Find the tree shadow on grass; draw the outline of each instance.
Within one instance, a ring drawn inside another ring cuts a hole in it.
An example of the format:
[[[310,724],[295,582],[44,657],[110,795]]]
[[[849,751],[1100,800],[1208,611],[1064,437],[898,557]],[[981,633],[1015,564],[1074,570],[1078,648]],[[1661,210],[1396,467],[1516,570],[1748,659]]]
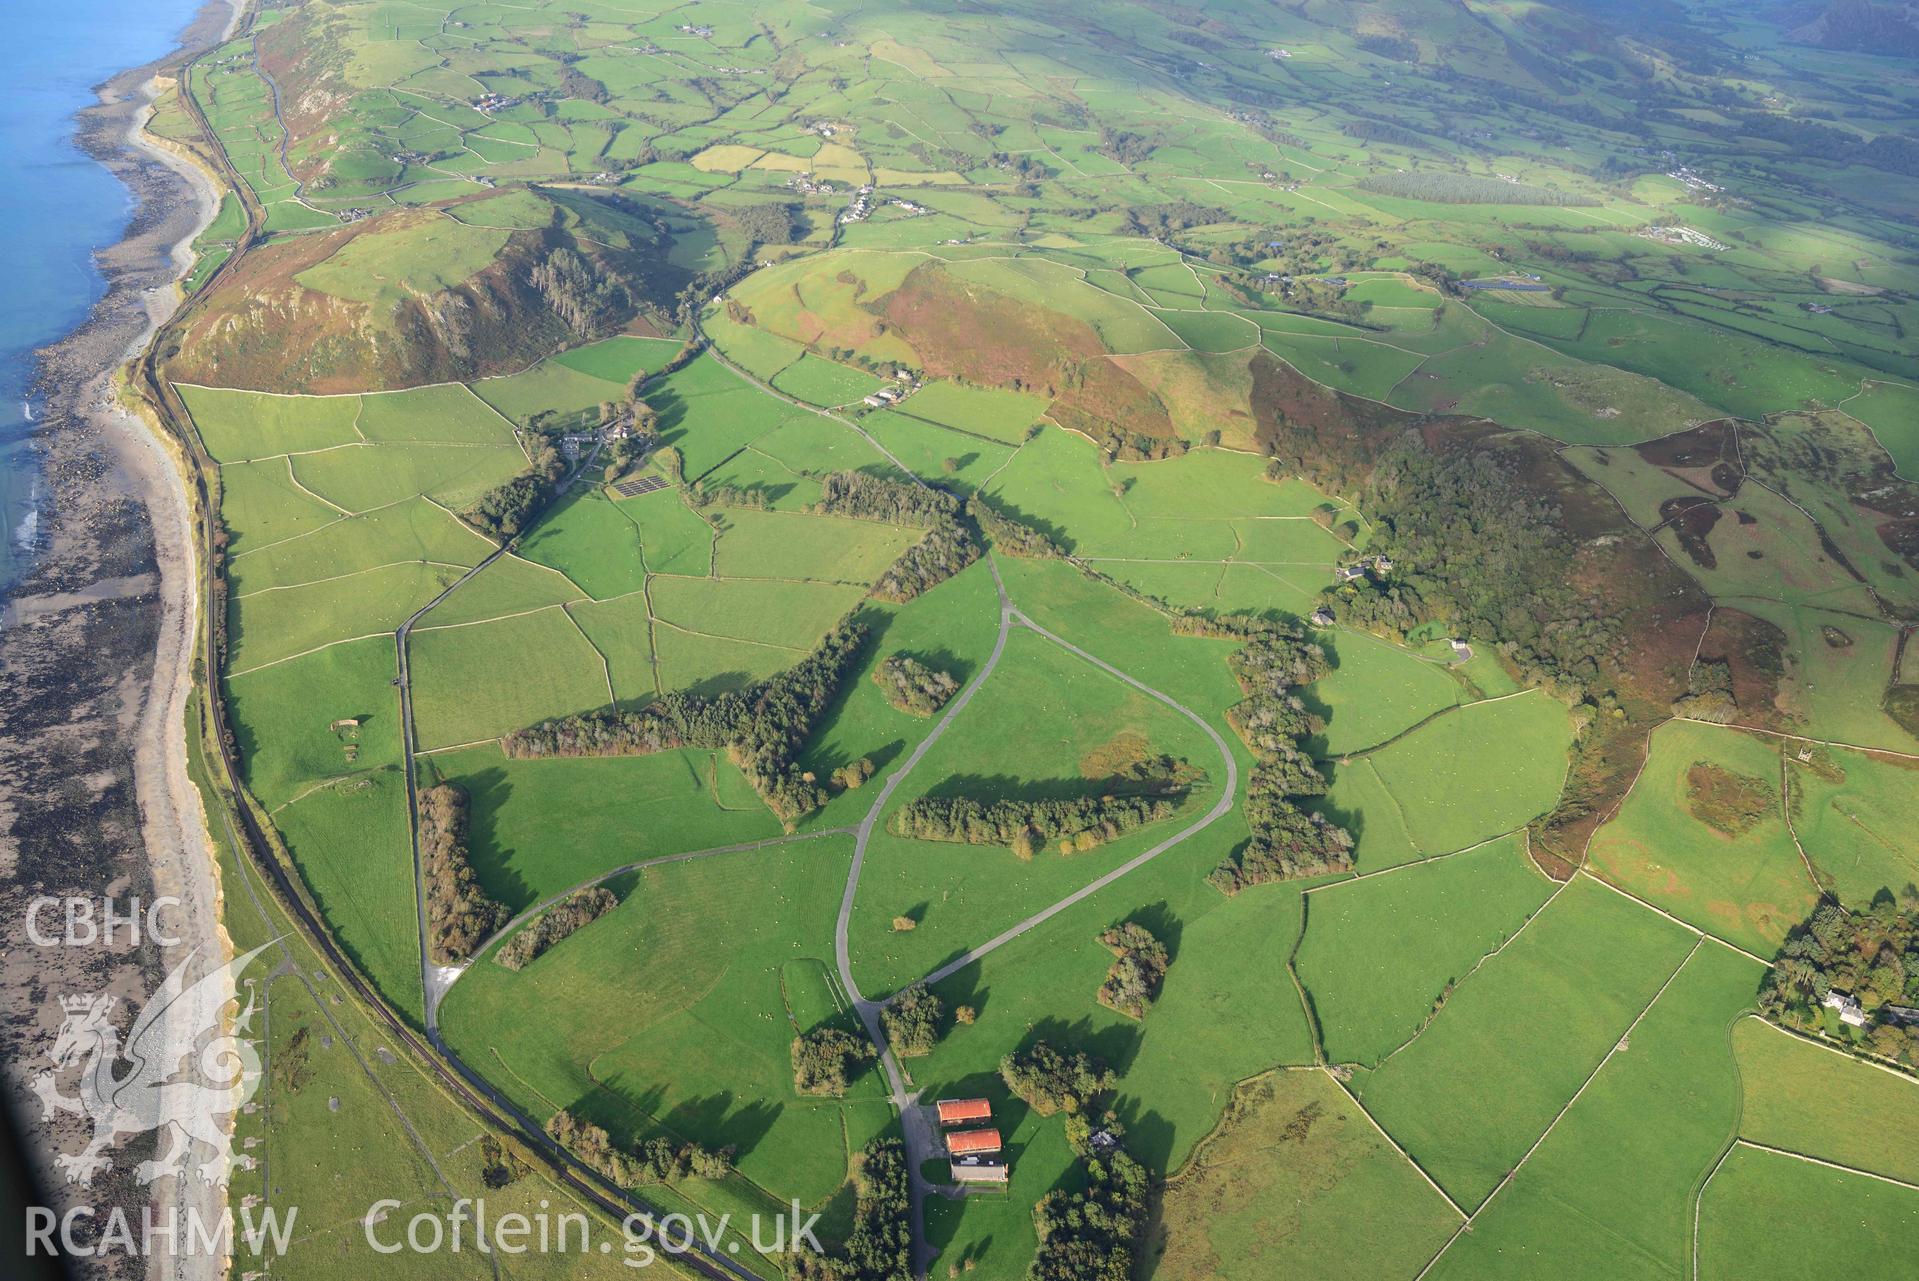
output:
[[[1316,798],[1304,803],[1302,807],[1325,818],[1328,822],[1345,830],[1353,839],[1357,850],[1368,823],[1363,811],[1333,804],[1329,795]],[[1318,767],[1326,778],[1329,790],[1336,779],[1339,770],[1347,768],[1361,768],[1359,763],[1349,766],[1341,766],[1331,762],[1321,762]]]
[[[972,1008],[978,1016],[986,1011],[991,989],[980,984],[983,968],[978,962],[963,968],[934,986],[933,991],[941,999],[949,1013],[963,1006]]]
[[[1142,1110],[1142,1100],[1123,1094],[1113,1102],[1112,1111],[1125,1131],[1125,1147],[1136,1159],[1154,1169],[1166,1169],[1177,1140],[1177,1126],[1156,1110]]]
[[[992,510],[1009,519],[1037,530],[1057,545],[1069,553],[1076,551],[1076,542],[1062,527],[1051,521],[1027,512],[999,496],[994,496],[988,503]]]
[[[1035,780],[1006,775],[954,774],[941,780],[926,791],[925,796],[938,799],[972,798],[989,801],[1028,801],[1069,800],[1105,794],[1098,784],[1082,778],[1067,778]]]
[[[755,682],[755,677],[744,669],[713,674],[679,691],[689,696],[709,701],[730,693],[737,693]]]
[[[1114,925],[1129,921],[1142,926],[1164,945],[1167,951],[1169,964],[1177,959],[1183,923],[1172,911],[1168,903],[1163,900],[1130,912],[1114,921]]]
[[[910,658],[930,668],[947,673],[963,686],[970,680],[979,665],[943,647],[929,649],[910,649],[897,651],[900,656]]]
[[[725,1090],[707,1095],[691,1097],[674,1106],[662,1120],[669,1129],[712,1148],[733,1147],[737,1158],[750,1153],[765,1137],[783,1113],[785,1104],[757,1098],[737,1104],[733,1091]]]
[[[496,820],[515,790],[505,769],[494,765],[449,781],[464,791],[468,797],[466,844],[469,863],[488,897],[517,913],[533,905],[539,896],[512,863],[516,851],[503,847]]]
[[[1109,1025],[1097,1028],[1085,1017],[1071,1022],[1050,1016],[1035,1023],[1018,1044],[1022,1052],[1043,1041],[1064,1054],[1083,1052],[1101,1061],[1122,1078],[1136,1057],[1143,1038],[1143,1030],[1136,1026]]]
[[[635,1143],[662,1133],[678,1139],[695,1142],[711,1150],[733,1147],[735,1159],[750,1153],[765,1137],[783,1113],[785,1104],[758,1099],[739,1102],[731,1090],[688,1096],[668,1106],[665,1083],[638,1088],[628,1086],[622,1073],[580,1098],[571,1109],[576,1116],[605,1128],[617,1146],[630,1153]]]

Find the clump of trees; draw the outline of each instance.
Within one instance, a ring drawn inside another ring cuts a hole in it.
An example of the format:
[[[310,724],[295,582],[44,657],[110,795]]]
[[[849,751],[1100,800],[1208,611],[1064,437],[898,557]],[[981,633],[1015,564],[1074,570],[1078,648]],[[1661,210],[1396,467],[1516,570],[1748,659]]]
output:
[[[922,797],[896,810],[888,826],[894,834],[914,839],[1009,847],[1022,859],[1031,858],[1043,846],[1057,840],[1063,842],[1062,853],[1089,850],[1144,825],[1172,816],[1177,802],[1165,795],[1108,795],[1061,798],[984,800],[972,797]]]
[[[795,1088],[803,1095],[838,1097],[844,1093],[854,1072],[860,1064],[872,1061],[877,1053],[867,1038],[827,1024],[797,1037],[791,1043]]]
[[[1243,808],[1252,839],[1210,873],[1209,882],[1230,895],[1252,885],[1351,869],[1353,841],[1350,834],[1316,814],[1299,809],[1292,800],[1325,794],[1325,780],[1296,741],[1319,731],[1321,724],[1292,691],[1321,677],[1328,668],[1325,653],[1296,626],[1253,615],[1186,614],[1175,621],[1176,632],[1244,641],[1227,661],[1246,698],[1229,710],[1229,720],[1256,757]]]
[[[572,65],[563,65],[560,71],[559,90],[564,96],[605,105],[610,99],[609,91],[603,83],[585,74]]]
[[[471,867],[466,846],[467,798],[462,789],[444,782],[422,792],[419,798],[419,834],[426,899],[429,952],[437,964],[454,964],[465,960],[508,919],[505,907],[487,897]]]
[[[566,474],[566,464],[558,452],[544,437],[534,436],[531,462],[526,469],[484,493],[463,514],[463,518],[481,532],[497,541],[510,541],[526,529],[556,494],[558,484]]]
[[[897,1055],[903,1058],[919,1057],[930,1053],[937,1042],[944,1003],[922,983],[915,983],[899,992],[881,1012],[882,1027],[889,1044]]]
[[[959,573],[979,558],[980,546],[970,531],[956,521],[940,523],[929,530],[922,539],[905,550],[874,584],[871,593],[876,598],[896,603],[909,601]]]
[[[1263,807],[1250,789],[1246,809],[1249,822],[1254,822],[1255,809],[1261,812],[1254,839],[1209,874],[1209,882],[1229,896],[1253,885],[1352,870],[1352,836],[1318,814],[1301,811],[1281,799]]]
[[[1033,1215],[1039,1246],[1027,1274],[1030,1281],[1127,1281],[1133,1274],[1136,1251],[1147,1220],[1151,1181],[1148,1171],[1115,1142],[1101,1148],[1083,1140],[1075,1143],[1085,1170],[1084,1186],[1076,1191],[1054,1190],[1035,1205]]]
[[[610,890],[596,886],[574,892],[539,916],[535,921],[512,937],[496,954],[496,961],[509,970],[518,971],[579,929],[597,919],[617,906],[617,899]]]
[[[503,738],[504,753],[515,758],[640,755],[691,747],[724,750],[776,815],[788,823],[824,805],[828,794],[811,773],[799,770],[794,760],[856,663],[867,636],[866,626],[851,614],[835,626],[798,665],[742,689],[708,697],[685,691],[669,693],[637,711],[598,712],[546,721]]]
[[[1131,1018],[1142,1019],[1157,995],[1170,961],[1166,946],[1145,927],[1136,922],[1129,921],[1100,933],[1099,942],[1116,956],[1096,996],[1100,1003]]]
[[[1726,660],[1701,657],[1695,660],[1690,672],[1688,691],[1673,701],[1671,710],[1674,716],[1721,724],[1730,724],[1738,715],[1731,666]]]
[[[790,1281],[912,1281],[910,1194],[905,1154],[901,1141],[893,1137],[874,1140],[861,1153],[856,1174],[857,1197],[853,1227],[842,1250],[831,1256],[800,1249],[787,1256],[786,1269]]]
[[[963,508],[959,499],[945,491],[854,471],[831,472],[822,482],[822,499],[813,509],[822,513],[878,521],[927,531],[920,541],[907,549],[881,576],[872,589],[872,596],[895,603],[908,601],[960,572],[977,559],[981,549],[972,529],[962,519]]]
[[[957,519],[961,510],[960,500],[945,491],[860,472],[847,470],[828,474],[822,481],[822,497],[815,510],[823,513],[919,528],[930,528],[944,521]]]
[[[1098,151],[1109,159],[1126,166],[1136,165],[1150,158],[1154,150],[1154,144],[1151,139],[1139,134],[1104,126],[1099,131]]]
[[[1602,673],[1613,668],[1623,643],[1623,628],[1601,597],[1581,588],[1575,562],[1579,544],[1564,523],[1558,504],[1519,483],[1529,460],[1514,448],[1434,450],[1415,432],[1405,433],[1383,452],[1359,494],[1359,503],[1376,520],[1370,550],[1390,556],[1397,567],[1383,579],[1363,575],[1336,590],[1342,620],[1360,627],[1400,635],[1433,618],[1445,622],[1456,635],[1499,636],[1499,648],[1525,683],[1541,685],[1573,702],[1604,693]]]
[[[870,757],[861,757],[837,768],[831,776],[834,784],[843,791],[857,789],[872,778],[876,768]]]
[[[793,243],[802,228],[801,220],[802,210],[798,204],[780,202],[753,205],[730,211],[730,216],[740,230],[756,243],[767,245],[785,245]]]
[[[968,501],[966,510],[984,534],[992,540],[997,549],[1015,557],[1061,559],[1067,555],[1065,549],[1039,529],[999,512],[987,503],[975,497]]]
[[[689,1177],[712,1179],[724,1177],[731,1165],[733,1148],[711,1150],[694,1143],[677,1143],[663,1136],[645,1140],[631,1152],[621,1150],[602,1127],[580,1119],[564,1108],[548,1120],[546,1134],[593,1170],[622,1188],[633,1188],[649,1184],[674,1183]]]
[[[884,659],[875,670],[874,679],[888,702],[897,709],[908,714],[925,717],[937,713],[959,689],[959,683],[951,674],[931,667],[910,656],[895,654]]]
[[[697,482],[688,488],[688,497],[695,507],[719,506],[757,510],[767,510],[771,504],[770,492],[766,487],[759,485],[743,486],[726,483]]]
[[[1871,1051],[1919,1067],[1919,1020],[1901,1012],[1919,1007],[1919,886],[1908,884],[1897,899],[1884,890],[1865,912],[1850,910],[1830,901],[1822,902],[1807,920],[1789,936],[1761,986],[1758,1003],[1761,1013],[1786,1025],[1810,1031],[1823,1030],[1822,1000],[1834,989],[1853,997],[1873,1020],[1864,1037]]]
[[[1130,234],[1163,240],[1175,233],[1194,227],[1231,223],[1238,220],[1222,207],[1185,200],[1130,206],[1125,211],[1125,227]]]
[[[598,337],[616,330],[636,309],[636,302],[619,273],[606,271],[566,245],[552,243],[561,234],[552,229],[546,233],[550,247],[529,270],[528,278],[555,315],[581,338]]]
[[[1028,1049],[1003,1056],[999,1068],[1000,1076],[1010,1091],[1045,1117],[1058,1112],[1076,1113],[1091,1100],[1112,1087],[1116,1075],[1103,1063],[1081,1051],[1063,1052],[1043,1041],[1036,1041]]]

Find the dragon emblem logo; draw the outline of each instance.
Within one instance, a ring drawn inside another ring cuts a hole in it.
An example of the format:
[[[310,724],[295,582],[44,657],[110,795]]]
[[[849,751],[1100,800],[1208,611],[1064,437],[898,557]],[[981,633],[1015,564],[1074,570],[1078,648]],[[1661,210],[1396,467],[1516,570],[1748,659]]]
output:
[[[187,1171],[196,1141],[212,1154],[193,1170],[202,1179],[223,1184],[236,1164],[251,1167],[251,1158],[234,1156],[229,1120],[257,1091],[261,1074],[260,1057],[248,1034],[256,1003],[250,979],[246,1003],[229,1030],[222,1030],[222,1011],[237,997],[236,978],[271,942],[235,958],[189,984],[188,972],[198,952],[189,953],[141,1008],[123,1042],[110,1017],[118,998],[104,993],[60,997],[63,1020],[49,1057],[54,1069],[42,1071],[31,1084],[47,1119],[62,1111],[91,1119],[95,1131],[82,1152],[60,1154],[55,1162],[70,1183],[85,1186],[110,1163],[105,1151],[125,1137],[164,1129],[166,1144],[156,1158],[136,1165],[135,1176],[143,1183]],[[60,1076],[78,1069],[77,1094],[62,1093]]]

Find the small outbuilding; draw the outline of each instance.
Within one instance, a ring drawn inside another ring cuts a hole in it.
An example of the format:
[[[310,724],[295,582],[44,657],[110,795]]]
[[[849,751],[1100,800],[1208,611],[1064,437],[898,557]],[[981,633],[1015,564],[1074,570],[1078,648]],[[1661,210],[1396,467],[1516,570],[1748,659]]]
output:
[[[1310,617],[1310,621],[1313,626],[1319,628],[1331,627],[1335,621],[1335,617],[1329,609],[1322,607],[1315,610]]]
[[[974,1155],[954,1158],[950,1164],[951,1180],[956,1184],[987,1184],[1002,1185],[1008,1182],[1009,1170],[1006,1164],[996,1157]]]

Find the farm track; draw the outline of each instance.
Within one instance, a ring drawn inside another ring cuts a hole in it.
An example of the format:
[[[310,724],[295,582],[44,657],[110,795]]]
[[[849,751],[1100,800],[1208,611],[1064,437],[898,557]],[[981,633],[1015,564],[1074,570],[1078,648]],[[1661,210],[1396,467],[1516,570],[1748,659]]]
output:
[[[934,727],[890,776],[855,831],[855,849],[835,928],[834,949],[839,978],[874,1044],[879,1048],[892,1100],[900,1115],[910,1181],[912,1242],[915,1276],[925,1276],[929,1261],[924,1232],[924,1200],[929,1188],[919,1167],[936,1152],[931,1128],[885,1037],[879,1016],[893,998],[877,1001],[864,997],[852,973],[848,935],[865,854],[873,830],[891,797],[996,669],[1014,626],[1023,627],[1186,717],[1201,728],[1219,752],[1226,773],[1220,797],[1206,814],[1154,846],[924,976],[918,983],[933,985],[1013,941],[1187,840],[1228,813],[1237,801],[1238,766],[1227,743],[1205,719],[1167,695],[1057,635],[1021,612],[1009,597],[995,561],[988,554],[1001,616],[992,652],[974,679],[948,706]]]

